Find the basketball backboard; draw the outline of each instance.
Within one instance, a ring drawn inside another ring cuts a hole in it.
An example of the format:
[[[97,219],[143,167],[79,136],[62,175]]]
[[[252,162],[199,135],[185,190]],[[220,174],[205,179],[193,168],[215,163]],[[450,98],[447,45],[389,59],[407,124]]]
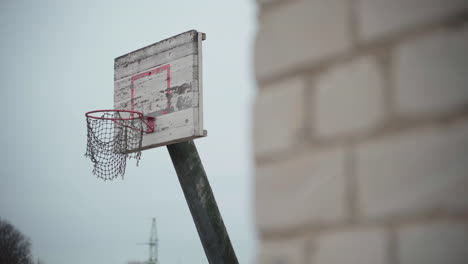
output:
[[[146,116],[155,117],[154,133],[144,134],[141,148],[129,150],[132,152],[166,145],[206,136],[206,132],[203,128],[202,57],[202,42],[205,38],[205,34],[195,30],[191,30],[116,58],[114,64],[114,108],[141,112]]]

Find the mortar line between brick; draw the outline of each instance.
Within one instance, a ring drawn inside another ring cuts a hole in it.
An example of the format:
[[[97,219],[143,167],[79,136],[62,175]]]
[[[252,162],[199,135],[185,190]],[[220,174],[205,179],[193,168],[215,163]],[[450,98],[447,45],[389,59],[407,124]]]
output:
[[[313,237],[306,240],[305,245],[305,251],[304,253],[305,255],[303,259],[304,259],[305,263],[302,264],[313,263],[313,257],[316,252],[316,241],[314,237]]]
[[[345,195],[346,201],[347,211],[350,223],[354,223],[357,221],[358,209],[357,196],[358,192],[358,188],[356,171],[356,154],[354,150],[356,146],[351,143],[346,147],[345,170],[346,182],[345,186],[346,190],[346,197]]]
[[[377,61],[379,66],[379,70],[382,76],[384,89],[383,100],[384,104],[383,108],[384,112],[384,123],[391,122],[395,114],[395,92],[393,70],[393,56],[392,58],[393,48],[391,47],[387,47],[381,50],[377,57]]]
[[[347,5],[348,3],[348,23],[350,32],[350,36],[353,49],[357,46],[358,42],[358,29],[359,31],[358,24],[358,11],[357,5],[359,4],[357,0],[348,0]]]
[[[399,253],[398,251],[397,228],[395,225],[391,224],[390,223],[387,227],[388,238],[387,255],[388,264],[399,264],[399,259],[398,257]]]
[[[305,109],[306,113],[304,115],[305,120],[304,121],[305,126],[304,127],[304,138],[309,142],[314,140],[316,135],[316,125],[317,98],[316,79],[312,76],[303,76],[306,80],[306,86],[305,95],[302,99],[305,105]]]
[[[390,226],[396,230],[402,226],[418,224],[419,225],[447,222],[447,221],[459,223],[466,223],[468,220],[468,212],[463,212],[461,213],[449,213],[437,215],[432,214],[409,217],[391,217],[388,219],[362,220],[360,222],[352,223],[343,222],[339,223],[327,224],[319,225],[321,224],[304,225],[279,231],[263,231],[259,232],[260,239],[280,240],[285,239],[285,240],[304,236],[313,237],[319,236],[323,233],[330,232],[338,232],[357,229],[367,229],[378,228],[388,230],[389,226]]]

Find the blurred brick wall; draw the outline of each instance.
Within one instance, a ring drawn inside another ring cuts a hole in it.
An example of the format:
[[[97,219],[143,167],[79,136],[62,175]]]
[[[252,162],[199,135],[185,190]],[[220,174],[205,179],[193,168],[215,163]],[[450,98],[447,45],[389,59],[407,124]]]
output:
[[[255,184],[255,212],[260,241],[257,263],[268,264],[299,263],[332,264],[336,263],[361,264],[468,264],[468,0],[257,0],[259,11],[255,51],[255,67],[258,86],[254,116]]]

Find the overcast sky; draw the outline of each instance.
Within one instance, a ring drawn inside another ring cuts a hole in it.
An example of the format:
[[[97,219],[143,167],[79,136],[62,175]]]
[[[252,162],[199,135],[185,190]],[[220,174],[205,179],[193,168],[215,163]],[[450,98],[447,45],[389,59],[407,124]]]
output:
[[[37,1],[3,0],[0,4],[0,59],[2,128],[0,137],[2,149],[0,169],[0,217],[9,221],[32,240],[34,256],[47,264],[123,264],[131,260],[147,260],[148,248],[137,244],[148,240],[152,216],[157,218],[160,244],[160,264],[207,263],[200,241],[165,147],[144,151],[138,168],[132,159],[128,164],[125,179],[105,183],[91,174],[92,164],[84,155],[86,144],[86,127],[84,113],[91,110],[113,108],[113,58],[190,29],[196,29],[207,34],[203,52],[205,125],[209,136],[195,141],[240,262],[249,264],[254,259],[255,237],[252,203],[251,107],[254,91],[251,54],[255,29],[255,8],[253,0],[222,1],[155,1]]]

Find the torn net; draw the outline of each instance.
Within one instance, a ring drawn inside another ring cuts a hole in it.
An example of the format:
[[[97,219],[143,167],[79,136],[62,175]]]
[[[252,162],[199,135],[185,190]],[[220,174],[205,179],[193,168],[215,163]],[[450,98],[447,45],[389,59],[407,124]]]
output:
[[[131,150],[141,148],[143,135],[143,123],[140,118],[135,118],[127,120],[122,120],[122,115],[118,112],[104,112],[100,118],[87,118],[87,149],[85,155],[93,162],[93,174],[102,179],[107,180],[111,180],[116,178],[120,175],[123,179],[125,172],[127,159],[136,159],[137,167],[141,156],[141,152],[127,153]]]

